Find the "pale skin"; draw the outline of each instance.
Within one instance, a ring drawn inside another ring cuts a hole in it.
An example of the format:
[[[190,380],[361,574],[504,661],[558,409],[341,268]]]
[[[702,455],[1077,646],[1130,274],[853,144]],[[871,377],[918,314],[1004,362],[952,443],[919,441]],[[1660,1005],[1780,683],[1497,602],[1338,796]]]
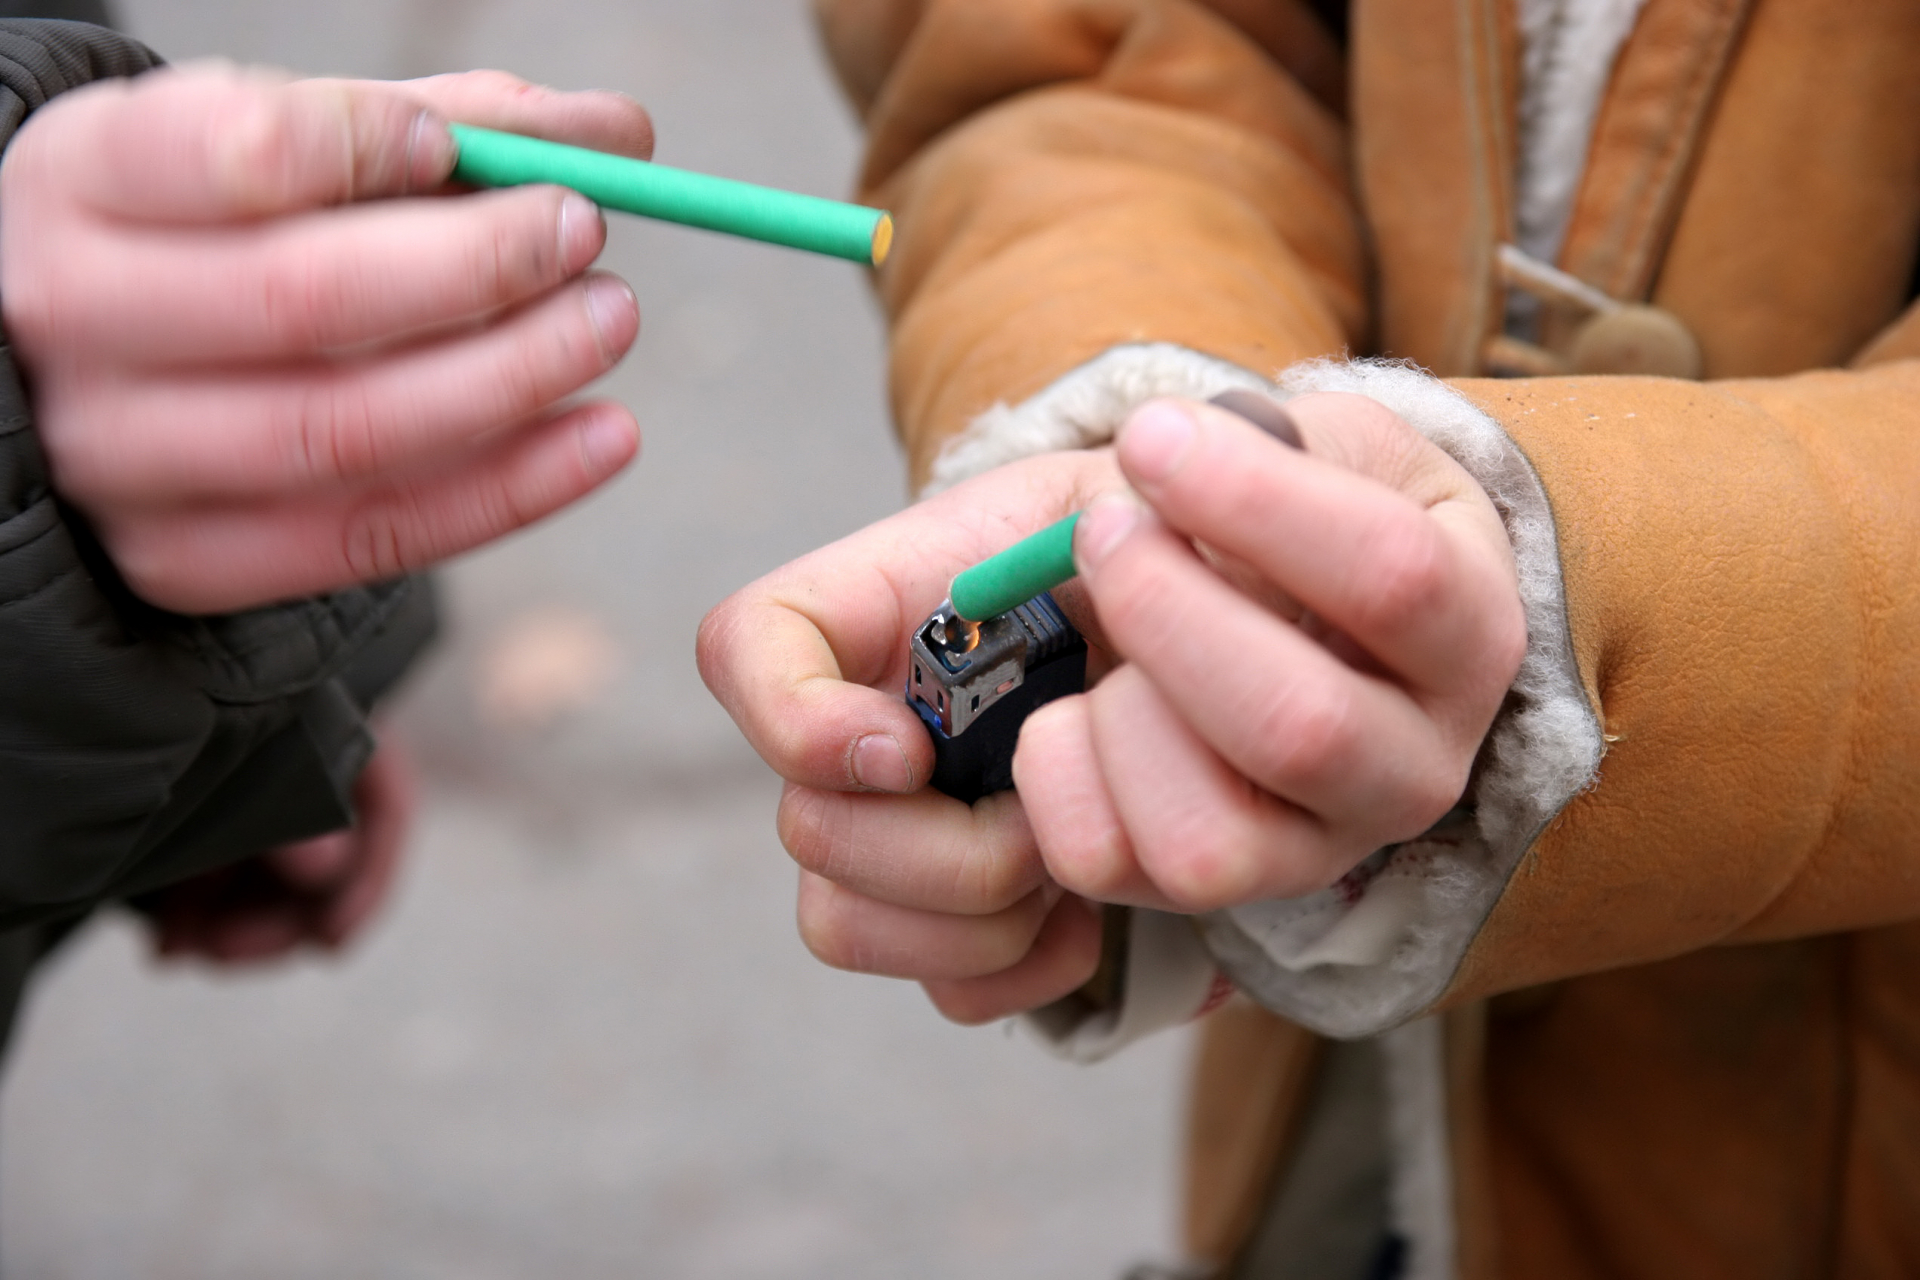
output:
[[[599,212],[583,198],[550,186],[456,196],[446,185],[455,155],[445,122],[454,119],[646,158],[654,137],[646,111],[618,93],[556,93],[492,71],[391,84],[305,79],[203,64],[90,86],[58,98],[31,116],[0,161],[0,307],[33,396],[36,426],[59,494],[84,514],[130,588],[152,604],[191,615],[234,611],[418,571],[539,520],[600,486],[636,457],[640,435],[631,414],[617,403],[568,399],[622,358],[639,333],[638,303],[624,281],[589,269],[606,239]],[[403,760],[383,748],[362,781],[356,830],[274,852],[261,864],[285,890],[277,907],[257,893],[223,915],[217,893],[161,917],[162,949],[220,960],[263,959],[308,943],[335,947],[367,919],[391,880],[412,799]]]
[[[1378,403],[1356,396],[1308,395],[1288,404],[1304,453],[1212,405],[1158,400],[1135,412],[1110,450],[1051,455],[997,469],[775,572],[718,606],[701,629],[701,672],[759,752],[787,781],[778,819],[782,841],[801,867],[798,919],[805,944],[829,965],[921,981],[939,1010],[959,1022],[984,1022],[1051,1002],[1088,980],[1099,958],[1098,901],[1197,912],[1325,888],[1379,846],[1419,834],[1454,805],[1525,650],[1525,629],[1510,546],[1492,502],[1460,467]],[[1017,790],[967,806],[922,787],[932,768],[932,743],[901,697],[908,632],[939,602],[953,573],[1070,511],[1085,508],[1074,546],[1081,577],[1063,593],[1095,649],[1098,684],[1029,718],[1013,764]]]

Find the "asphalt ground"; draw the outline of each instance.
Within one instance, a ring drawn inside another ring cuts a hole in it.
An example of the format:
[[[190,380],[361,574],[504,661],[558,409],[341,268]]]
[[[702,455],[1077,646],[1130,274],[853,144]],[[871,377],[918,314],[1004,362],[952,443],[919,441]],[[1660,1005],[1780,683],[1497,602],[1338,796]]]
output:
[[[826,971],[797,942],[791,919],[794,876],[771,827],[778,787],[698,683],[691,642],[702,612],[739,584],[902,505],[901,465],[884,418],[881,325],[860,273],[847,264],[616,218],[606,263],[635,284],[646,318],[640,346],[605,386],[636,409],[647,435],[644,460],[606,493],[543,527],[462,561],[444,575],[450,634],[402,700],[397,722],[421,758],[429,790],[414,856],[391,911],[351,955],[239,976],[154,967],[125,921],[96,924],[43,978],[0,1095],[0,1241],[8,1280],[124,1280],[128,1277],[670,1278],[1103,1278],[1171,1250],[1182,1037],[1166,1037],[1093,1070],[1060,1065],[1017,1033],[946,1026],[910,986]],[[492,64],[559,86],[624,88],[654,109],[663,161],[830,196],[846,189],[857,157],[856,125],[835,97],[799,0],[344,0],[119,0],[127,25],[173,59],[213,54],[324,73],[401,76]]]

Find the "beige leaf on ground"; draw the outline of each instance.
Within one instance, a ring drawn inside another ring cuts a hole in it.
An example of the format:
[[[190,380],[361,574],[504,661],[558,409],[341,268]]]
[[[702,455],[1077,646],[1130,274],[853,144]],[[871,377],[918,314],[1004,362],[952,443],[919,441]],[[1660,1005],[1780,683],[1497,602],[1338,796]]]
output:
[[[483,650],[477,668],[475,695],[480,720],[493,727],[521,731],[546,729],[589,706],[616,681],[625,665],[625,657],[606,624],[588,611],[572,607],[550,606],[525,612],[510,620]]]

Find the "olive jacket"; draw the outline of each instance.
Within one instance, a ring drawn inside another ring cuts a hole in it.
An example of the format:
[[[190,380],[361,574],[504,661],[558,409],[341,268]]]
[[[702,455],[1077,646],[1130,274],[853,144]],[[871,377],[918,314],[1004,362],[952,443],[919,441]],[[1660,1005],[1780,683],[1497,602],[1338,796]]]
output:
[[[1371,859],[1335,893],[1151,926],[1156,979],[1136,957],[1127,988],[1190,1015],[1217,964],[1250,999],[1209,1018],[1195,1081],[1187,1243],[1198,1260],[1240,1276],[1363,1274],[1381,1233],[1402,1242],[1407,1275],[1486,1277],[1920,1275],[1920,387],[1920,311],[1912,307],[1920,218],[1920,0],[1353,0],[819,0],[828,48],[870,135],[860,193],[895,212],[899,238],[876,283],[892,324],[892,402],[917,485],[939,486],[1020,455],[1100,444],[1141,398],[1243,387],[1352,389],[1382,399],[1460,460],[1497,500],[1515,545],[1531,647],[1455,824]],[[1380,1166],[1354,1176],[1383,1207],[1336,1267],[1296,1266],[1320,1248],[1298,1207],[1331,1116],[1361,1076],[1372,1082]],[[1054,1028],[1083,1057],[1112,1047],[1110,1026]],[[1349,1044],[1376,1046],[1373,1065],[1354,1067]]]
[[[51,941],[93,907],[352,822],[351,787],[372,750],[366,713],[429,639],[434,609],[423,583],[403,580],[221,617],[184,617],[148,606],[128,592],[81,517],[54,492],[34,428],[31,398],[9,351],[0,345],[0,1038],[9,1022],[26,974]],[[140,74],[159,62],[146,47],[106,29],[74,22],[0,19],[0,146],[41,103],[96,79]]]

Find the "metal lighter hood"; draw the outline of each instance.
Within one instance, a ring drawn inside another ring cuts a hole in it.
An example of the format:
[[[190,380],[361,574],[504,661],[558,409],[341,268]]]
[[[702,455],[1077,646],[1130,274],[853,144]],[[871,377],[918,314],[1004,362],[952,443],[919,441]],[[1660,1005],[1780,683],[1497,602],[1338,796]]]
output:
[[[1011,760],[1022,722],[1037,706],[1084,688],[1086,643],[1047,593],[976,625],[961,620],[945,602],[913,633],[906,698],[927,724],[937,749],[934,787],[968,801],[1011,787]]]

